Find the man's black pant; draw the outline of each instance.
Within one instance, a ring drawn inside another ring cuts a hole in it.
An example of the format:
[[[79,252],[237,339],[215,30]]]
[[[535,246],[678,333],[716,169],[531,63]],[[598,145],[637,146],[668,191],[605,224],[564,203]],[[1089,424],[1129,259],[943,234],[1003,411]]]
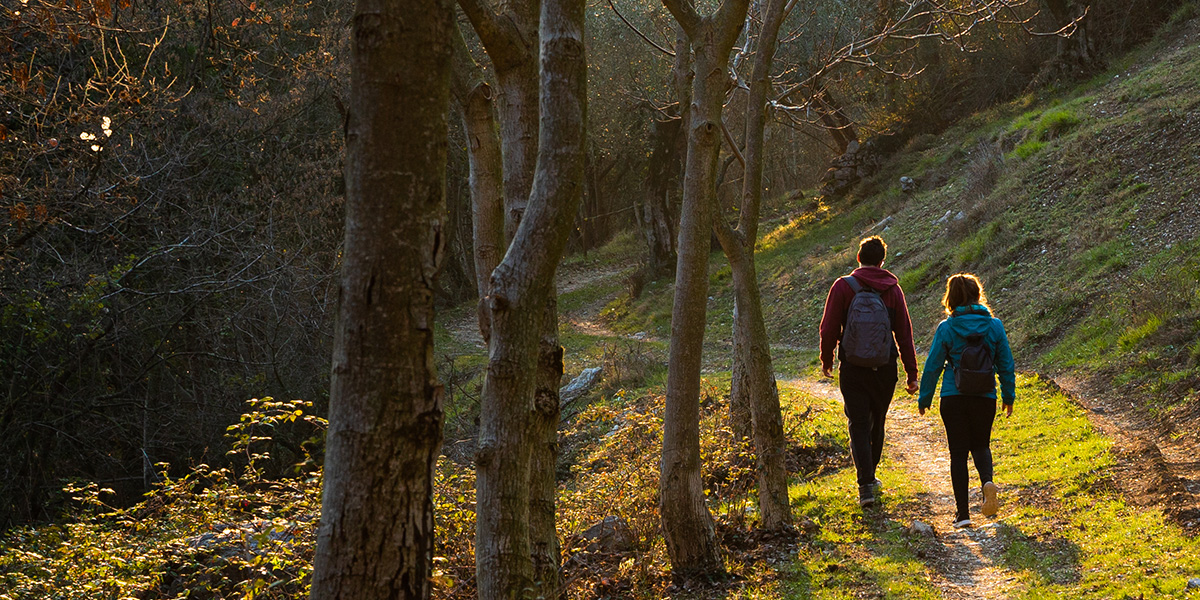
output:
[[[945,427],[951,459],[951,479],[955,497],[957,514],[956,519],[969,517],[968,497],[969,491],[968,454],[972,457],[982,484],[993,480],[993,464],[990,449],[990,438],[997,407],[995,399],[975,396],[957,395],[941,397],[940,411]]]
[[[864,367],[842,362],[840,369],[840,388],[844,401],[844,410],[849,422],[851,451],[857,471],[857,482],[860,487],[871,485],[876,477],[876,469],[881,458],[883,448],[885,419],[894,393],[898,377],[897,366],[894,360],[888,364],[877,368]]]

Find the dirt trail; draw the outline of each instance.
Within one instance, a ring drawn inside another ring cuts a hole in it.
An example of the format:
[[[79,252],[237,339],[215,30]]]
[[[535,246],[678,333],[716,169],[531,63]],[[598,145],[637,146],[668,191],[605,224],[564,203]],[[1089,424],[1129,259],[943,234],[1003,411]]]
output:
[[[935,526],[937,551],[926,560],[934,570],[934,583],[947,599],[981,598],[986,599],[1005,599],[1016,586],[1016,579],[998,563],[1002,545],[997,536],[997,521],[981,517],[977,511],[982,499],[976,490],[972,502],[974,528],[955,530],[951,526],[955,508],[949,473],[949,460],[944,430],[936,412],[927,412],[923,418],[914,411],[896,405],[911,400],[907,395],[895,398],[888,417],[885,456],[900,463],[908,476],[917,481],[925,491],[917,496],[928,504],[922,520]],[[832,384],[821,381],[799,380],[794,383],[812,394],[840,401],[840,393]],[[972,486],[977,487],[977,480],[972,467]],[[1000,509],[1003,516],[1003,489]]]
[[[566,294],[594,285],[606,279],[616,279],[627,275],[637,267],[635,263],[623,263],[599,268],[587,267],[559,268],[556,279],[559,296]],[[560,321],[569,323],[582,332],[595,335],[613,335],[606,328],[595,320],[597,314],[610,297],[601,296],[594,299],[582,307],[569,313],[560,314]],[[473,346],[482,350],[487,350],[478,326],[478,317],[476,311],[469,311],[447,323],[447,329],[453,338],[461,344]]]
[[[1167,418],[1156,420],[1147,416],[1136,401],[1114,390],[1102,386],[1097,377],[1089,380],[1060,375],[1051,380],[1088,412],[1089,421],[1106,435],[1117,440],[1122,460],[1119,467],[1128,472],[1121,480],[1122,488],[1134,503],[1145,505],[1161,505],[1168,515],[1177,515],[1181,524],[1191,529],[1200,528],[1200,507],[1197,502],[1200,491],[1200,447],[1193,431],[1186,431],[1194,421],[1187,419],[1177,421]],[[1159,481],[1146,485],[1143,472],[1157,468],[1165,470],[1159,477]],[[1147,445],[1137,440],[1144,440],[1153,446],[1147,453]],[[1162,462],[1158,461],[1154,454],[1161,454]]]

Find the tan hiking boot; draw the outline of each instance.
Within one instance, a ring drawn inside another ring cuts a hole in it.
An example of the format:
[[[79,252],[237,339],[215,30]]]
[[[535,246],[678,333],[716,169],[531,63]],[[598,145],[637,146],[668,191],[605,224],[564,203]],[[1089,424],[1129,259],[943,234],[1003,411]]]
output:
[[[984,499],[981,509],[982,515],[990,517],[996,515],[998,511],[998,488],[993,482],[989,481],[984,483],[982,488]]]

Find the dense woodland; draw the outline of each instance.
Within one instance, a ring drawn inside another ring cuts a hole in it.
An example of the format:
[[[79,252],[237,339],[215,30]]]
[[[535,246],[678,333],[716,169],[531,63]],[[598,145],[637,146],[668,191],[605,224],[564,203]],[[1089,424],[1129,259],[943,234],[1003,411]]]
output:
[[[1155,35],[1184,2],[1141,0],[834,1],[728,0],[721,4],[667,1],[429,2],[402,8],[376,3],[77,0],[4,0],[0,12],[0,528],[52,523],[78,501],[63,485],[92,483],[113,491],[107,504],[123,508],[199,469],[248,469],[263,481],[323,471],[327,485],[312,597],[366,597],[358,586],[388,588],[401,597],[428,597],[434,569],[433,475],[440,454],[474,474],[478,528],[471,551],[480,572],[453,593],[516,598],[526,589],[565,591],[556,519],[563,361],[554,280],[561,257],[597,254],[615,237],[634,241],[639,264],[623,283],[634,300],[651,282],[675,281],[666,364],[658,506],[674,582],[708,579],[725,570],[700,471],[700,430],[712,416],[700,375],[711,255],[724,253],[734,292],[727,425],[746,446],[761,530],[797,531],[788,500],[785,431],[755,261],[764,203],[807,212],[867,196],[862,189],[898,151],[931,141],[964,118],[1021,96],[1083,82]],[[470,375],[434,347],[434,314],[466,307],[481,329],[488,356]],[[246,399],[270,397],[306,401],[253,413],[272,427],[268,453],[250,453]],[[394,177],[389,164],[425,164],[434,177],[420,185]],[[410,532],[367,531],[362,523],[399,522],[401,510],[415,511]],[[389,406],[411,393],[424,399],[414,425]],[[394,200],[397,189],[424,190],[421,204]],[[384,354],[419,351],[406,368]],[[429,17],[408,30],[398,10]],[[420,135],[395,126],[406,119],[426,128]],[[405,552],[371,552],[393,543]],[[401,481],[424,472],[424,484]]]

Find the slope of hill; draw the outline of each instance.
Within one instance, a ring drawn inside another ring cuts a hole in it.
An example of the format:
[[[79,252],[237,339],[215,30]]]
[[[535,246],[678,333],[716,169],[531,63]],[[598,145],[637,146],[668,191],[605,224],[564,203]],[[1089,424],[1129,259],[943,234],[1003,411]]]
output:
[[[898,274],[909,301],[918,344],[927,343],[941,317],[939,303],[947,275],[966,270],[982,276],[992,305],[1004,319],[1021,368],[1049,373],[1104,413],[1127,412],[1131,423],[1150,420],[1195,444],[1200,428],[1185,426],[1200,418],[1200,199],[1195,189],[1200,179],[1200,49],[1195,22],[1174,25],[1176,35],[1156,41],[1090,81],[1068,89],[1029,96],[972,117],[940,135],[918,137],[847,198],[830,202],[777,198],[774,219],[762,228],[758,259],[769,330],[787,365],[790,348],[815,346],[824,293],[836,277],[852,269],[858,238],[880,233],[891,246],[886,266]],[[638,300],[620,296],[609,306],[614,330],[668,333],[670,292],[656,283]],[[723,260],[714,253],[708,335],[717,343],[728,342],[732,296]],[[920,186],[914,194],[900,192],[898,178],[912,176]]]

